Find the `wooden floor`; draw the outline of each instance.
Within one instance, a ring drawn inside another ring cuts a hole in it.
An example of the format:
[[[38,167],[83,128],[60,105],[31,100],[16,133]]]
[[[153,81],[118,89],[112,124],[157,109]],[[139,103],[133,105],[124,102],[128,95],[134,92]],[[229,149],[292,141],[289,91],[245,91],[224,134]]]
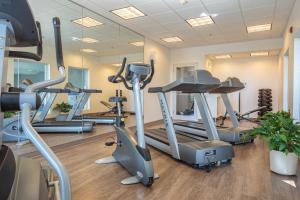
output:
[[[101,157],[110,156],[114,147],[105,147],[104,144],[108,137],[113,135],[104,135],[93,141],[89,141],[73,146],[68,146],[57,150],[57,154],[70,173],[72,185],[72,194],[74,200],[88,200],[111,199],[133,200],[138,199],[177,200],[201,200],[262,200],[293,200],[300,199],[300,166],[298,172],[298,176],[281,176],[269,171],[269,158],[267,146],[260,140],[256,139],[254,144],[240,145],[234,147],[235,155],[231,165],[216,168],[209,173],[198,169],[194,169],[187,165],[170,158],[169,156],[151,148],[151,153],[153,160],[155,170],[160,176],[149,189],[140,184],[128,186],[121,185],[120,181],[130,175],[125,170],[117,164],[105,165],[97,165],[93,162]]]

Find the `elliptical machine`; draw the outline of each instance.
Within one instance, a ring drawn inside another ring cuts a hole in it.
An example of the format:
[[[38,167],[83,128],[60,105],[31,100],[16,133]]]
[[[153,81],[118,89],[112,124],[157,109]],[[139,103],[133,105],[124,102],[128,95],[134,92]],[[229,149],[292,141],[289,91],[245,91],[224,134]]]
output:
[[[105,164],[119,162],[132,176],[121,181],[122,184],[132,184],[141,183],[146,186],[151,186],[153,183],[155,178],[159,178],[154,173],[150,152],[145,143],[144,131],[143,110],[141,98],[141,90],[144,89],[147,84],[150,83],[154,74],[154,62],[152,59],[150,65],[144,64],[128,64],[126,68],[126,58],[124,58],[120,69],[117,74],[108,78],[109,81],[113,83],[123,83],[127,89],[132,90],[134,95],[134,101],[136,117],[136,140],[134,137],[134,133],[125,127],[124,123],[115,124],[115,128],[117,136],[117,141],[107,142],[105,146],[111,146],[116,144],[116,148],[111,157],[103,158],[96,161],[97,164]],[[126,70],[125,77],[121,74]]]
[[[20,123],[24,132],[43,157],[55,171],[59,178],[59,182],[50,182],[45,175],[45,171],[38,160],[22,157],[14,156],[12,150],[8,147],[2,144],[2,132],[0,132],[0,199],[29,200],[45,200],[51,198],[50,190],[53,184],[57,191],[60,186],[60,192],[56,192],[56,199],[68,200],[71,199],[71,190],[69,177],[67,171],[54,153],[33,128],[30,122],[30,116],[31,110],[38,109],[41,103],[40,98],[36,92],[39,89],[57,84],[65,80],[65,72],[63,62],[60,28],[60,22],[58,18],[53,18],[57,62],[60,75],[58,78],[34,84],[30,86],[23,92],[19,93],[7,92],[6,84],[8,63],[8,57],[22,58],[40,61],[42,58],[42,43],[41,28],[39,23],[35,21],[27,0],[1,0],[0,3],[0,67],[1,89],[1,116],[0,114],[1,130],[3,123],[3,112],[8,111],[21,111]],[[33,53],[9,50],[8,47],[37,47],[37,54]]]

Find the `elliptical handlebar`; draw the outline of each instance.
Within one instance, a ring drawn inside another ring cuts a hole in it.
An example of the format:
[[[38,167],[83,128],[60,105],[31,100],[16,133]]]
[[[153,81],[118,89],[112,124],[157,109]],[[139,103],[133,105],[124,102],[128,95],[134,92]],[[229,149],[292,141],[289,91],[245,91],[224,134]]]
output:
[[[62,44],[61,39],[60,21],[58,17],[54,17],[53,20],[54,35],[56,52],[56,57],[57,67],[61,75],[54,79],[48,80],[30,85],[26,89],[27,92],[33,92],[38,90],[44,88],[54,85],[64,82],[66,78],[65,74],[65,70],[63,58]]]
[[[37,21],[36,20],[36,25],[39,37],[39,39],[37,47],[37,51],[36,55],[35,53],[19,51],[9,51],[8,54],[9,57],[21,58],[34,60],[37,61],[41,61],[43,54],[43,46],[42,37],[41,26],[39,22]]]
[[[148,83],[149,84],[151,82],[154,75],[154,61],[152,58],[150,61],[151,72],[150,76],[147,77],[147,79],[145,79],[142,83],[141,89],[144,89]]]
[[[30,117],[32,106],[26,102],[21,104],[21,122],[22,128],[25,133],[36,148],[52,167],[58,176],[59,178],[60,194],[61,200],[71,200],[71,190],[70,179],[67,171],[58,158],[33,127],[31,123]],[[64,81],[66,77],[65,74],[65,68],[63,63],[62,46],[61,42],[60,23],[58,18],[53,18],[53,22],[55,41],[58,70],[59,70],[60,74],[57,78],[36,83],[28,86],[23,94],[25,95],[32,94],[36,91],[43,88],[54,85],[58,84]]]
[[[108,81],[114,83],[121,83],[121,81],[128,90],[133,90],[133,87],[128,85],[127,81],[131,79],[132,78],[131,75],[128,75],[134,73],[134,72],[129,71],[129,73],[126,73],[126,78],[121,74],[124,72],[126,65],[127,58],[125,57],[124,56],[122,64],[119,70],[116,75],[113,75],[108,77]],[[140,88],[143,89],[147,86],[146,85],[150,83],[153,77],[154,73],[154,61],[152,58],[150,61],[150,66],[151,72],[149,76],[147,76],[147,78],[141,81],[140,80],[141,85]],[[128,66],[130,66],[129,64]],[[145,64],[144,66],[146,66]],[[148,64],[147,66],[149,66]],[[129,68],[128,70],[130,70]],[[129,78],[130,76],[131,78]]]
[[[60,19],[58,17],[54,17],[52,21],[53,21],[54,32],[55,40],[56,54],[56,58],[58,70],[61,67],[65,68],[64,64],[63,55],[62,47],[61,36],[60,23]]]
[[[117,83],[122,82],[122,80],[118,80],[118,78],[122,78],[122,76],[121,76],[126,66],[126,64],[127,58],[125,57],[124,56],[121,67],[117,73],[118,74],[110,76],[109,75],[108,80],[113,83]]]

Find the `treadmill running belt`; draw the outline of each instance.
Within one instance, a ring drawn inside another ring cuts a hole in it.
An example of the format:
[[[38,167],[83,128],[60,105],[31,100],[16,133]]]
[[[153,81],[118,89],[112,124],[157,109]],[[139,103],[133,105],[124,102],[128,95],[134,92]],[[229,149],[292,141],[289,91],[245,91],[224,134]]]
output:
[[[39,122],[33,123],[33,126],[36,127],[54,127],[52,126],[59,127],[79,127],[88,126],[91,124],[89,123],[84,122],[68,121],[48,121],[44,122]]]
[[[207,130],[204,127],[203,123],[201,122],[184,121],[183,121],[182,122],[178,122],[174,123],[174,125],[183,126],[183,127],[192,128],[204,131]],[[221,126],[215,126],[218,128],[227,128],[229,127]]]
[[[91,115],[93,116],[87,115],[81,115],[79,116],[75,116],[72,118],[78,120],[85,119],[89,119],[93,120],[93,119],[97,120],[106,119],[113,119],[117,117],[115,116],[95,116]]]
[[[161,128],[162,129],[149,129],[145,130],[145,135],[151,138],[158,140],[163,143],[169,145],[169,143],[167,135],[166,130]],[[188,137],[187,135],[186,137],[184,132],[176,131],[176,136],[178,143],[183,143],[194,142],[195,140],[200,141],[204,140],[205,139],[200,139],[199,136],[196,140],[196,138]]]

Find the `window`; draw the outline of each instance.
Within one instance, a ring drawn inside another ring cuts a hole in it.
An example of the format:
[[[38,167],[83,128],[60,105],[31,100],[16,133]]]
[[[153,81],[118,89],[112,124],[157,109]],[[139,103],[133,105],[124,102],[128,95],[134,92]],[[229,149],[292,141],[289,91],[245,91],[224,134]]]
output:
[[[87,89],[89,84],[89,73],[88,69],[82,68],[73,67],[69,67],[68,70],[68,81],[76,87],[84,89]],[[68,97],[68,103],[72,105],[74,105],[74,104],[77,99],[78,94],[69,94]],[[89,107],[89,100],[85,106],[85,109],[88,109]]]
[[[50,69],[49,64],[20,59],[14,59],[13,63],[14,69],[14,78],[13,83],[14,81],[14,87],[24,88],[28,87],[22,83],[25,79],[28,79],[35,83],[50,79]],[[39,110],[40,112],[43,108],[49,97],[50,96],[46,96],[44,100],[42,105],[40,106]]]
[[[50,79],[49,66],[49,64],[42,63],[19,59],[14,59],[14,86],[17,87],[25,88],[26,87],[22,82],[23,80],[28,79],[35,83]]]

